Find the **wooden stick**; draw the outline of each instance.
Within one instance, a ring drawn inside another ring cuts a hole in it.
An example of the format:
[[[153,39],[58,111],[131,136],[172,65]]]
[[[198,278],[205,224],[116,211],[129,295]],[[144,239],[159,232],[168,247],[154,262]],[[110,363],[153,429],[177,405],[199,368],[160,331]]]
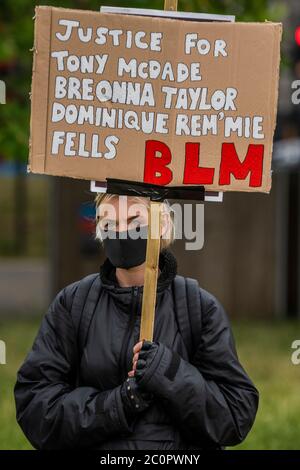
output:
[[[153,340],[153,336],[155,316],[156,297],[157,289],[158,268],[160,249],[161,212],[163,203],[159,202],[150,201],[150,207],[148,211],[149,230],[148,234],[146,256],[146,263],[144,277],[144,283],[141,318],[140,333],[139,341],[145,339],[151,341]],[[177,11],[177,6],[178,0],[164,0],[164,10],[168,10]]]
[[[150,201],[150,206],[148,210],[148,217],[149,225],[146,255],[146,262],[144,278],[144,283],[142,307],[140,331],[140,340],[145,339],[151,341],[153,340],[153,335],[155,314],[156,296],[157,288],[158,268],[160,249],[161,212],[163,203],[159,202]]]
[[[165,0],[164,3],[164,10],[178,11],[177,10],[177,8],[178,0]]]

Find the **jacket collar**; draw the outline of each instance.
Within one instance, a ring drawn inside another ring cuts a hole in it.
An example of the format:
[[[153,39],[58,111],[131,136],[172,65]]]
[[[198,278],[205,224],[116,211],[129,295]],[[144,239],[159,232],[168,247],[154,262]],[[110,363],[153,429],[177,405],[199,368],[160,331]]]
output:
[[[157,293],[163,292],[171,283],[175,277],[177,273],[177,261],[175,257],[171,251],[165,248],[160,252],[159,259],[159,267],[161,271],[158,277],[157,286]],[[103,288],[107,290],[112,294],[116,296],[132,292],[133,287],[123,287],[119,285],[116,276],[116,269],[107,257],[104,262],[100,267],[100,276]],[[142,291],[144,286],[139,286],[139,290]]]

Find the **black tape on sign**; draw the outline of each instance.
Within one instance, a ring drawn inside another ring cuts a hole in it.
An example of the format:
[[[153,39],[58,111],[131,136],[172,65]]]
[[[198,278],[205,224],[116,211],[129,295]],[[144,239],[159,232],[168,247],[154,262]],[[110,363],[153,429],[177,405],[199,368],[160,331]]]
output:
[[[113,194],[148,197],[153,201],[162,201],[165,199],[174,199],[193,200],[204,201],[205,194],[205,190],[204,186],[176,186],[170,187],[141,182],[110,178],[106,178],[107,184],[107,193]]]

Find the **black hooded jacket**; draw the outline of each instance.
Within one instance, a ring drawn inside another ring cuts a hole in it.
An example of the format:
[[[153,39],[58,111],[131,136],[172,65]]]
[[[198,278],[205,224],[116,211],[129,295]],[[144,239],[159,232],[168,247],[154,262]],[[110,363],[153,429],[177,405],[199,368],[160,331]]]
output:
[[[156,308],[153,340],[164,344],[164,354],[152,368],[159,368],[162,375],[158,392],[150,406],[138,414],[133,423],[129,423],[125,414],[119,388],[132,368],[133,347],[139,340],[143,286],[120,287],[115,276],[115,269],[107,257],[100,269],[102,289],[89,330],[80,365],[74,366],[73,354],[75,346],[74,325],[70,314],[72,301],[79,281],[69,284],[57,294],[43,319],[32,348],[18,372],[14,391],[18,423],[33,446],[38,449],[94,449],[101,450],[128,449],[157,450],[218,448],[239,443],[246,437],[254,422],[258,405],[258,392],[239,361],[227,316],[222,306],[214,296],[200,287],[202,307],[202,332],[196,354],[190,361],[175,319],[173,297],[171,292],[172,282],[177,273],[177,262],[171,251],[165,249],[160,253],[159,264],[161,272],[158,278]],[[164,376],[164,371],[168,366],[173,350],[180,355],[180,364],[172,382]],[[80,384],[76,383],[75,378],[78,368],[80,373]]]

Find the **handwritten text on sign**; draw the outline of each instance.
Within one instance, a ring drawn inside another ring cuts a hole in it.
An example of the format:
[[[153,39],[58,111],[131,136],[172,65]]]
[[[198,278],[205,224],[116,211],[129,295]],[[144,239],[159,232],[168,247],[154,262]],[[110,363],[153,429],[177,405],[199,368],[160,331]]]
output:
[[[255,191],[269,192],[271,184],[271,161],[273,133],[275,125],[278,81],[279,47],[281,32],[280,25],[271,23],[200,23],[187,21],[118,15],[44,7],[38,7],[37,12],[35,72],[33,77],[32,131],[30,167],[32,171],[98,180],[114,177],[165,185],[180,185],[191,184],[204,185],[209,189]],[[35,145],[35,134],[44,132],[44,160]],[[43,78],[48,82],[35,96],[35,90]],[[43,61],[43,47],[48,53],[48,62]],[[39,100],[47,104],[47,113],[42,109]]]

